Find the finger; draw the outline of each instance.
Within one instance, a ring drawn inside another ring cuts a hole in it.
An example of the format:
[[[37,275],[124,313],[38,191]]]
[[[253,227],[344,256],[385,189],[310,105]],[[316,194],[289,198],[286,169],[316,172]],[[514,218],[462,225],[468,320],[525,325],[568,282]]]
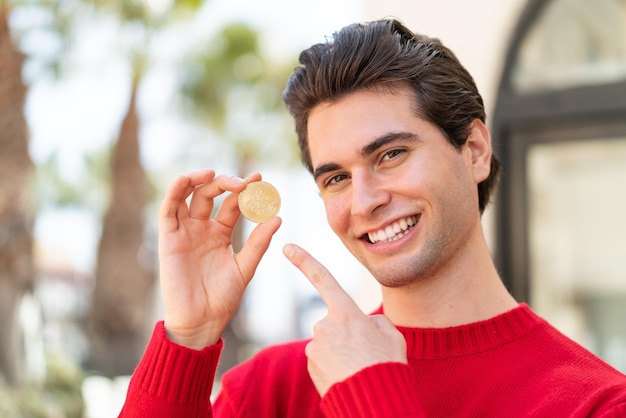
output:
[[[197,185],[209,182],[214,178],[215,174],[214,170],[204,170],[180,176],[174,180],[166,192],[163,201],[161,205],[159,217],[160,221],[160,226],[164,231],[168,231],[177,228],[178,220],[182,217],[188,216],[188,212],[186,200],[193,191]]]
[[[260,173],[256,172],[256,173],[251,174],[245,178],[247,184],[248,183],[255,181],[258,181],[262,180],[262,177]]]
[[[276,217],[269,221],[258,225],[254,228],[243,247],[236,256],[237,261],[242,275],[247,280],[251,279],[255,272],[262,257],[268,249],[273,236],[280,226],[282,222],[281,218]]]
[[[356,303],[345,291],[327,269],[306,251],[300,247],[294,244],[286,244],[283,249],[284,254],[289,260],[293,264],[305,275],[318,292],[325,303],[329,311],[340,310],[357,310],[361,312]]]
[[[245,187],[246,181],[238,177],[223,175],[219,175],[210,182],[201,185],[194,190],[189,206],[189,218],[204,220],[210,219],[214,205],[214,199],[226,191],[235,192],[241,191]]]
[[[239,193],[233,193],[226,197],[218,209],[215,218],[215,220],[227,226],[234,227],[241,214],[238,205],[238,199]],[[249,182],[261,180],[261,176],[258,172],[250,176],[246,177],[245,182],[246,186]],[[241,191],[246,187],[244,186],[238,191]]]

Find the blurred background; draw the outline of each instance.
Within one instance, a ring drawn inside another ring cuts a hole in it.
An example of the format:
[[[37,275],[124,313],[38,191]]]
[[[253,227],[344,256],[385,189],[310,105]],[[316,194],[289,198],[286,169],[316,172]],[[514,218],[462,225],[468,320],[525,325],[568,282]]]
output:
[[[329,268],[364,311],[374,310],[381,301],[375,281],[345,250],[326,224],[323,206],[311,177],[300,165],[292,124],[280,96],[300,51],[350,23],[395,15],[415,31],[439,38],[450,47],[473,74],[485,101],[495,149],[505,167],[496,202],[483,217],[492,251],[506,285],[518,300],[525,301],[567,334],[622,371],[626,371],[626,139],[626,0],[509,0],[379,1],[227,0],[0,0],[0,417],[114,417],[119,413],[128,382],[156,321],[162,318],[156,255],[157,211],[166,186],[179,174],[205,167],[243,176],[257,170],[281,191],[283,223],[225,336],[228,349],[224,351],[218,375],[268,344],[309,336],[312,323],[324,314],[324,306],[308,283],[284,258],[280,250],[285,242],[301,243]],[[243,220],[238,226],[235,245],[243,243],[253,226]]]

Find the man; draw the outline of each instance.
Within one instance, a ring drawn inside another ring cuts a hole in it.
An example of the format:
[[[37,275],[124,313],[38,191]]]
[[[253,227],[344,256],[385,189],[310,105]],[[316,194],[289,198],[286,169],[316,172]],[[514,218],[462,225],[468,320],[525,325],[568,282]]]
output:
[[[243,179],[217,175],[209,170],[178,178],[168,190],[160,214],[159,250],[161,281],[166,311],[133,377],[122,416],[313,417],[626,417],[626,377],[558,332],[524,304],[518,304],[505,289],[491,259],[479,220],[497,180],[499,165],[493,155],[482,100],[470,75],[439,41],[416,35],[394,19],[344,27],[332,40],[304,51],[284,93],[285,101],[295,120],[303,161],[313,175],[324,202],[329,224],[353,255],[365,265],[382,286],[383,306],[372,315],[363,314],[324,267],[294,243],[285,245],[284,254],[311,281],[328,307],[328,315],[314,326],[314,338],[270,347],[224,375],[220,393],[212,407],[209,398],[222,343],[221,336],[271,239],[281,224],[278,217],[255,228],[240,253],[234,254],[230,246],[233,228],[240,215],[236,197],[248,182],[261,179],[259,173]],[[229,193],[212,220],[213,199],[224,192]]]

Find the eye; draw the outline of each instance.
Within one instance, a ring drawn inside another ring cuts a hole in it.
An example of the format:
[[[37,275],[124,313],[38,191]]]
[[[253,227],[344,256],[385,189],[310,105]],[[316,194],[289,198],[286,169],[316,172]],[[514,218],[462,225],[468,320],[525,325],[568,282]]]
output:
[[[403,148],[394,148],[383,153],[382,156],[381,161],[387,161],[396,159],[403,155],[407,152],[407,150]]]
[[[337,174],[332,176],[325,180],[324,185],[324,187],[330,187],[338,185],[340,183],[350,177],[346,174]]]

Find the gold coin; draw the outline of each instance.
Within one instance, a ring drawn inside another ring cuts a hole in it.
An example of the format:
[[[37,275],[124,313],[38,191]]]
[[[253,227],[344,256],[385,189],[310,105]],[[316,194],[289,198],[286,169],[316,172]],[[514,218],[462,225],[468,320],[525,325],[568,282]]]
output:
[[[248,184],[244,190],[238,195],[238,202],[241,213],[249,220],[256,223],[261,223],[269,221],[278,214],[280,208],[281,202],[279,193],[277,189],[269,183],[262,181],[255,181]]]

